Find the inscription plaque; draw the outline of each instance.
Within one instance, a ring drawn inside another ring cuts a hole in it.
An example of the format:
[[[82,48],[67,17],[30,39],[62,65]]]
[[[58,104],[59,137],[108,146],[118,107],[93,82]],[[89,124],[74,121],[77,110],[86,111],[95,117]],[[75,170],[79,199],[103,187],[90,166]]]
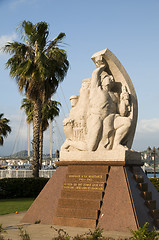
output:
[[[64,189],[81,190],[90,190],[103,191],[105,186],[105,183],[106,175],[98,174],[69,174],[68,173],[66,182],[64,184]]]
[[[104,183],[64,183],[64,189],[68,189],[79,190],[101,190],[99,191],[104,190]]]
[[[67,180],[70,181],[77,182],[75,181],[84,182],[105,182],[106,180],[106,174],[101,175],[100,173],[100,175],[92,174],[68,174],[67,176]]]

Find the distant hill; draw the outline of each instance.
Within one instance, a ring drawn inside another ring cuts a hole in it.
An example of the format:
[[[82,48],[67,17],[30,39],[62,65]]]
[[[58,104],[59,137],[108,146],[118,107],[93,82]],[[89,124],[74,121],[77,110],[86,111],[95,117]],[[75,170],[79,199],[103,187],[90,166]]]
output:
[[[20,151],[9,156],[10,157],[16,158],[20,157],[24,157],[23,158],[28,156],[28,154],[27,150],[23,150],[21,151]],[[31,157],[32,155],[32,150],[30,153]]]
[[[11,158],[27,158],[28,154],[27,150],[23,150],[21,151],[20,151],[9,156]],[[48,158],[51,156],[49,154],[45,154],[44,153],[43,158]],[[30,155],[32,158],[32,152],[31,150]],[[55,158],[55,154],[53,154],[52,157]]]

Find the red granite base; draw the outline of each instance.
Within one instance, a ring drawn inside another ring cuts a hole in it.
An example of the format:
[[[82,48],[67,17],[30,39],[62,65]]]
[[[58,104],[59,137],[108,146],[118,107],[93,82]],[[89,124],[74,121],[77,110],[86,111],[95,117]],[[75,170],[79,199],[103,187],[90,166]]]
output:
[[[22,220],[21,222],[35,223],[35,222],[39,220],[43,224],[53,224],[53,216],[55,215],[56,207],[57,209],[58,200],[60,197],[63,186],[64,181],[67,173],[67,167],[59,167],[45,186],[33,203]]]
[[[80,164],[78,161],[78,164],[73,163],[73,164],[59,166],[54,174],[31,206],[22,220],[24,222],[34,223],[38,220],[44,224],[49,224],[65,226],[94,228],[99,226],[105,230],[112,231],[130,232],[130,229],[136,230],[139,226],[143,226],[145,222],[149,222],[151,228],[159,223],[159,194],[150,182],[139,166],[108,166],[102,163],[96,164]],[[152,199],[147,202],[148,197],[152,196]]]
[[[114,231],[130,231],[130,229],[132,229],[136,230],[137,228],[137,224],[136,222],[134,213],[132,203],[127,185],[127,184],[123,167],[111,167],[107,185],[105,192],[105,196],[104,198],[98,225],[105,230]]]

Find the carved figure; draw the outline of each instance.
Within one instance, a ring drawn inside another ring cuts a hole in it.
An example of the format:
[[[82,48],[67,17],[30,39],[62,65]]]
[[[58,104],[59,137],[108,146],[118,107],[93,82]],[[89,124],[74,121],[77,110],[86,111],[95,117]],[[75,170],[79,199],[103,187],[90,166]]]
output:
[[[130,132],[132,135],[131,126],[134,120],[132,119],[133,113],[133,107],[128,88],[130,86],[122,81],[116,81],[110,69],[105,56],[105,51],[101,51],[93,56],[93,60],[97,68],[93,72],[91,78],[83,80],[79,96],[75,95],[70,98],[72,108],[69,117],[63,121],[66,138],[66,142],[62,145],[61,150],[72,151],[96,151],[100,150],[105,151],[119,149],[129,149],[128,139]]]
[[[89,99],[90,83],[91,79],[89,77],[88,79],[84,79],[82,82],[82,86],[80,90],[80,96],[74,95],[70,98],[72,109],[71,107],[70,113],[68,118],[64,119],[63,123],[65,135],[66,137],[66,133],[67,131],[67,135],[66,140],[62,146],[61,149],[67,149],[71,146],[78,149],[82,150],[86,150],[86,147],[84,143],[86,137],[87,131],[86,121],[89,110],[88,108],[89,104]]]

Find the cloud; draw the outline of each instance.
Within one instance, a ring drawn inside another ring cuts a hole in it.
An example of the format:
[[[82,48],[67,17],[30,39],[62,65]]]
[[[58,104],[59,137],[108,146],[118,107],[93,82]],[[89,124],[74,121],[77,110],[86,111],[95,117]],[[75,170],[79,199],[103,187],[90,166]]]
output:
[[[4,54],[2,50],[1,51],[1,47],[2,49],[7,42],[12,42],[17,38],[17,34],[15,33],[10,34],[12,35],[4,35],[0,36],[0,54]]]
[[[143,133],[141,132],[148,133],[154,133],[159,132],[159,119],[155,118],[153,119],[146,119],[140,120],[139,124],[138,122],[137,131],[139,133]]]
[[[137,126],[136,132],[134,140],[133,147],[136,150],[141,151],[146,150],[148,146],[152,146],[150,147],[157,146],[158,148],[159,136],[159,119],[155,118],[153,119],[144,119],[140,120]]]

